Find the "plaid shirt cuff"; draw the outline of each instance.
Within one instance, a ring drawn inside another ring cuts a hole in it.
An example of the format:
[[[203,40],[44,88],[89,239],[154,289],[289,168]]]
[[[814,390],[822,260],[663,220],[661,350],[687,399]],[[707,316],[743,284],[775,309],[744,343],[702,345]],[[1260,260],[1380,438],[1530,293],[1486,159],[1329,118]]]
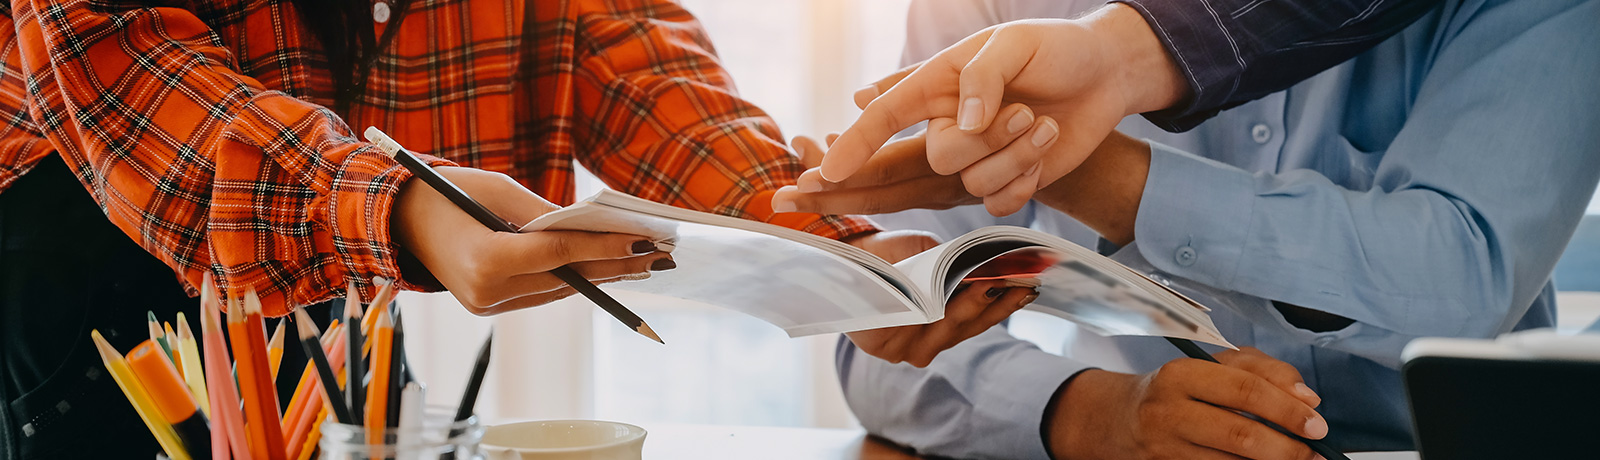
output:
[[[330,225],[341,264],[325,266],[332,280],[353,278],[369,299],[373,293],[372,278],[376,276],[398,281],[401,290],[436,291],[442,288],[427,281],[417,283],[402,276],[399,261],[402,250],[393,239],[390,225],[393,209],[400,186],[413,177],[412,173],[374,146],[364,145],[347,157],[336,173],[328,206],[328,215],[332,217]],[[456,166],[452,162],[428,155],[416,154],[419,159],[432,166]]]

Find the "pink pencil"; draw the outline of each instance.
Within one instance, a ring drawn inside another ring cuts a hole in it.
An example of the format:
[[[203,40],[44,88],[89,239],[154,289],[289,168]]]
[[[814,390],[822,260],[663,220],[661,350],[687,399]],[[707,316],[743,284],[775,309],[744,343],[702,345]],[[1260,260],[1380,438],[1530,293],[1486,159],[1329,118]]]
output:
[[[227,459],[230,446],[234,458],[243,460],[252,459],[247,442],[244,420],[240,407],[240,400],[231,377],[229,361],[221,330],[221,308],[211,276],[207,272],[202,291],[202,308],[201,317],[205,367],[210,371],[206,373],[206,385],[212,409],[212,459]]]

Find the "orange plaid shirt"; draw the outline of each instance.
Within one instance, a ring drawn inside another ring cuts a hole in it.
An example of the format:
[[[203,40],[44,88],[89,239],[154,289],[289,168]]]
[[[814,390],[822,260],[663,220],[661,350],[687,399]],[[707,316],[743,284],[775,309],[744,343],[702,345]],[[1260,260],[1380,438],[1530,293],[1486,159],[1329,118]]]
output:
[[[777,127],[762,111],[737,96],[700,26],[688,12],[668,0],[554,0],[527,2],[533,23],[524,25],[524,2],[515,0],[416,0],[399,20],[396,40],[380,52],[362,95],[345,114],[332,113],[333,81],[320,48],[285,0],[195,0],[180,8],[137,8],[90,0],[16,0],[5,13],[0,94],[0,188],[9,185],[47,155],[60,154],[116,225],[195,287],[208,269],[223,288],[253,286],[264,295],[269,315],[333,297],[350,277],[400,279],[396,247],[389,235],[390,207],[407,171],[353,134],[351,127],[378,126],[413,150],[430,154],[435,165],[453,162],[505,173],[556,204],[574,201],[574,161],[580,162],[614,189],[680,207],[759,220],[836,238],[873,230],[865,219],[771,212],[769,196],[803,169],[783,144]]]

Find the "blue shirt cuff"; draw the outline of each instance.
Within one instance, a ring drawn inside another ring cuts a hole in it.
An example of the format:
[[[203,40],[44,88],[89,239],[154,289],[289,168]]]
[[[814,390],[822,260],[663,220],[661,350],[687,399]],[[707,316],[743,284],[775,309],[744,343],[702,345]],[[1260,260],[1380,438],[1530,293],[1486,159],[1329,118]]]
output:
[[[1151,147],[1150,169],[1136,218],[1135,237],[1142,256],[1157,268],[1167,273],[1228,290],[1241,258],[1244,243],[1248,240],[1255,196],[1251,174],[1215,161],[1195,156],[1158,143],[1147,141]]]

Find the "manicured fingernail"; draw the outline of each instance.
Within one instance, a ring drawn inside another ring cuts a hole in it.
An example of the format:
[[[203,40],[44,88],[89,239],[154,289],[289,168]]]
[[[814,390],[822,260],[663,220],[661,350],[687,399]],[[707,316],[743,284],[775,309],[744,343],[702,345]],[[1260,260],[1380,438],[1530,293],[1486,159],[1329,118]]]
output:
[[[626,281],[640,281],[648,279],[651,277],[651,273],[645,272],[643,273],[636,273],[625,275],[620,279]]]
[[[997,298],[1005,292],[1005,288],[1000,288],[990,288],[985,292],[985,296],[990,299],[994,299]]]
[[[1316,394],[1313,390],[1303,383],[1295,383],[1294,390],[1296,394],[1304,398],[1320,400],[1320,396]]]
[[[636,255],[648,254],[656,250],[655,244],[647,240],[641,240],[632,243],[630,248],[632,253]]]
[[[859,106],[864,106],[866,105],[875,99],[881,94],[878,88],[874,85],[869,85],[862,88],[853,93],[853,101]]]
[[[650,270],[653,271],[662,271],[671,270],[677,268],[675,261],[669,258],[662,258],[651,263]]]
[[[1305,425],[1305,433],[1309,439],[1320,439],[1326,436],[1330,428],[1324,418],[1319,415],[1314,415],[1308,419]]]
[[[1030,112],[1023,110],[1014,115],[1009,121],[1007,125],[1007,134],[1015,134],[1020,132],[1032,124],[1033,120],[1033,116]]]
[[[1047,122],[1040,125],[1035,131],[1030,140],[1033,145],[1042,148],[1056,138],[1059,132],[1058,126],[1052,122]]]
[[[982,99],[975,97],[971,97],[963,101],[958,113],[958,128],[965,131],[969,131],[976,130],[980,123],[984,108]]]

